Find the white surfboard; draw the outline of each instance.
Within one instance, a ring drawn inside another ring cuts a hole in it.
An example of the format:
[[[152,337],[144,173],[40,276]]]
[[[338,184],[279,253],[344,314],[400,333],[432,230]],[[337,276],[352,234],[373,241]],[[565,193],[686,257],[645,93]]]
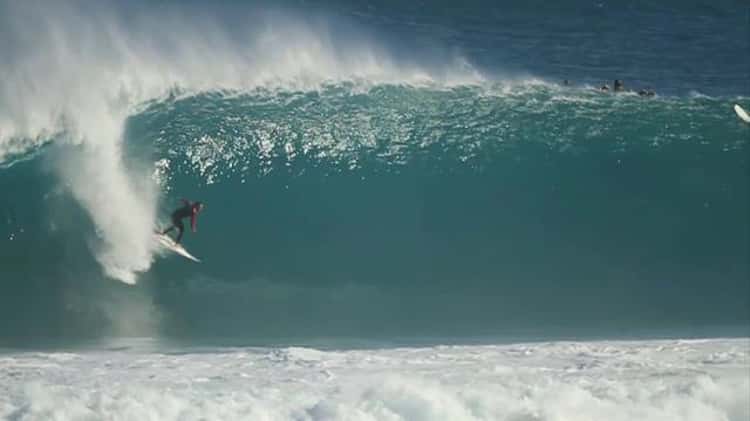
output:
[[[163,247],[167,248],[176,253],[186,258],[198,263],[202,262],[200,260],[188,252],[182,245],[178,244],[169,236],[165,234],[155,233],[155,236]]]
[[[740,105],[736,104],[735,103],[734,108],[734,109],[739,118],[748,123],[750,123],[750,116]]]

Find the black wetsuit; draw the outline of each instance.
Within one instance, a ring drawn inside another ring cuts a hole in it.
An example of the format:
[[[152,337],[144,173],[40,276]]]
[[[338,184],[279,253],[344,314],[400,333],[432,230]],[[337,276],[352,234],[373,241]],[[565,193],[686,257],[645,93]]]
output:
[[[184,206],[174,211],[171,215],[172,226],[165,230],[163,234],[169,233],[172,229],[177,228],[178,232],[175,242],[179,243],[180,242],[184,232],[184,225],[182,219],[186,218],[193,217],[193,209],[192,205],[188,203]]]

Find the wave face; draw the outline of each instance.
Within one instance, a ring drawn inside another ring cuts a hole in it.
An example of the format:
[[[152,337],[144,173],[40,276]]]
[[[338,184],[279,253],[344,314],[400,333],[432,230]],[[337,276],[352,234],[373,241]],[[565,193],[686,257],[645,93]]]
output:
[[[180,319],[175,333],[232,334],[238,331],[296,334],[311,327],[316,333],[363,335],[379,330],[386,334],[480,332],[551,324],[592,328],[621,322],[625,328],[655,324],[663,327],[742,323],[747,313],[748,196],[746,127],[728,118],[724,100],[615,98],[579,90],[543,86],[436,89],[381,85],[362,92],[349,85],[334,85],[315,92],[261,92],[237,95],[207,94],[158,101],[128,120],[126,137],[133,156],[153,154],[153,175],[163,191],[164,216],[182,194],[208,203],[195,234],[187,233],[186,246],[205,261],[197,266],[178,259],[163,259],[141,276],[142,290],[151,289],[154,311]],[[17,257],[9,261],[13,295],[33,287],[22,280],[33,279],[45,286],[72,288],[84,297],[91,292],[79,277],[99,278],[86,241],[96,228],[65,194],[55,194],[57,183],[39,175],[42,157],[5,169],[13,212],[8,218],[11,240],[2,247]],[[55,291],[43,300],[60,299]]]
[[[490,32],[487,23],[464,15],[483,16],[479,5],[449,24],[440,7],[422,17],[431,27],[409,24],[416,10],[346,7],[340,11],[250,8],[229,3],[203,14],[198,4],[144,12],[145,5],[28,2],[2,4],[4,50],[9,58],[0,81],[0,261],[4,282],[0,296],[1,340],[7,344],[105,336],[163,336],[181,339],[227,337],[262,343],[344,337],[396,340],[421,337],[616,335],[638,332],[704,334],[746,327],[750,314],[747,143],[749,129],[732,115],[731,103],[748,103],[749,97],[725,49],[738,45],[715,47],[716,61],[729,60],[724,78],[704,62],[710,82],[679,76],[672,82],[655,77],[667,66],[646,70],[639,82],[664,82],[656,98],[602,94],[587,86],[604,68],[575,69],[529,59],[501,60],[522,46],[511,46],[487,59],[491,38],[531,36],[516,20],[526,9],[495,16],[510,26]],[[151,229],[164,223],[180,196],[208,203],[195,234],[186,233],[185,246],[205,261],[198,265],[159,253],[151,242]],[[726,9],[688,11],[715,23],[735,19]],[[576,79],[572,86],[553,83],[562,68]],[[630,18],[656,19],[664,11],[647,9]],[[566,26],[537,36],[544,41],[571,30]],[[672,30],[679,35],[691,27],[679,19]],[[419,50],[428,34],[440,42]]]

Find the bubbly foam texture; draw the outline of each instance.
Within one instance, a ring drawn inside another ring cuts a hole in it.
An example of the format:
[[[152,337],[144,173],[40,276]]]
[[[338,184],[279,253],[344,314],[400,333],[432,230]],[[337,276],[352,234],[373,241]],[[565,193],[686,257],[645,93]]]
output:
[[[365,85],[376,83],[461,83],[481,78],[460,56],[440,69],[424,70],[414,63],[396,62],[381,48],[361,34],[332,33],[326,21],[296,18],[280,13],[249,10],[246,28],[229,30],[218,16],[207,16],[167,6],[149,11],[130,10],[119,16],[117,4],[109,2],[47,2],[33,1],[2,4],[3,63],[0,67],[0,164],[39,147],[51,139],[67,148],[57,166],[63,183],[89,214],[101,237],[95,242],[95,254],[109,276],[131,283],[136,281],[137,274],[150,266],[153,245],[150,234],[155,222],[156,196],[154,186],[144,187],[123,156],[122,133],[125,120],[140,103],[178,91],[189,92],[254,89],[260,87],[278,87],[286,89],[313,89],[326,83],[344,80],[357,81]]]
[[[658,341],[560,343],[490,346],[448,346],[370,350],[326,351],[304,348],[264,349],[209,349],[174,353],[145,349],[67,353],[21,353],[0,355],[0,417],[30,420],[104,419],[215,420],[238,419],[271,420],[449,420],[462,421],[497,420],[551,420],[740,421],[750,417],[750,379],[748,375],[748,339],[722,340]]]

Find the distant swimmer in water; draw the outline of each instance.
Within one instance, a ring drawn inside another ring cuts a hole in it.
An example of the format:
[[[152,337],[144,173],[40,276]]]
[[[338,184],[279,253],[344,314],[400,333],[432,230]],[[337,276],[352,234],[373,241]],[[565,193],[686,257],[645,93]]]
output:
[[[640,97],[652,97],[656,95],[652,89],[642,89],[636,92],[632,90],[626,90],[622,81],[623,80],[615,79],[612,90],[606,83],[597,89],[602,92],[614,92],[618,93],[625,92],[637,93]]]
[[[172,212],[171,217],[172,225],[163,231],[162,234],[164,235],[176,228],[178,232],[175,242],[179,244],[184,232],[184,226],[182,219],[189,217],[191,218],[191,228],[193,232],[196,232],[196,225],[197,215],[204,209],[204,204],[198,201],[192,203],[185,199],[180,199],[185,205]]]

